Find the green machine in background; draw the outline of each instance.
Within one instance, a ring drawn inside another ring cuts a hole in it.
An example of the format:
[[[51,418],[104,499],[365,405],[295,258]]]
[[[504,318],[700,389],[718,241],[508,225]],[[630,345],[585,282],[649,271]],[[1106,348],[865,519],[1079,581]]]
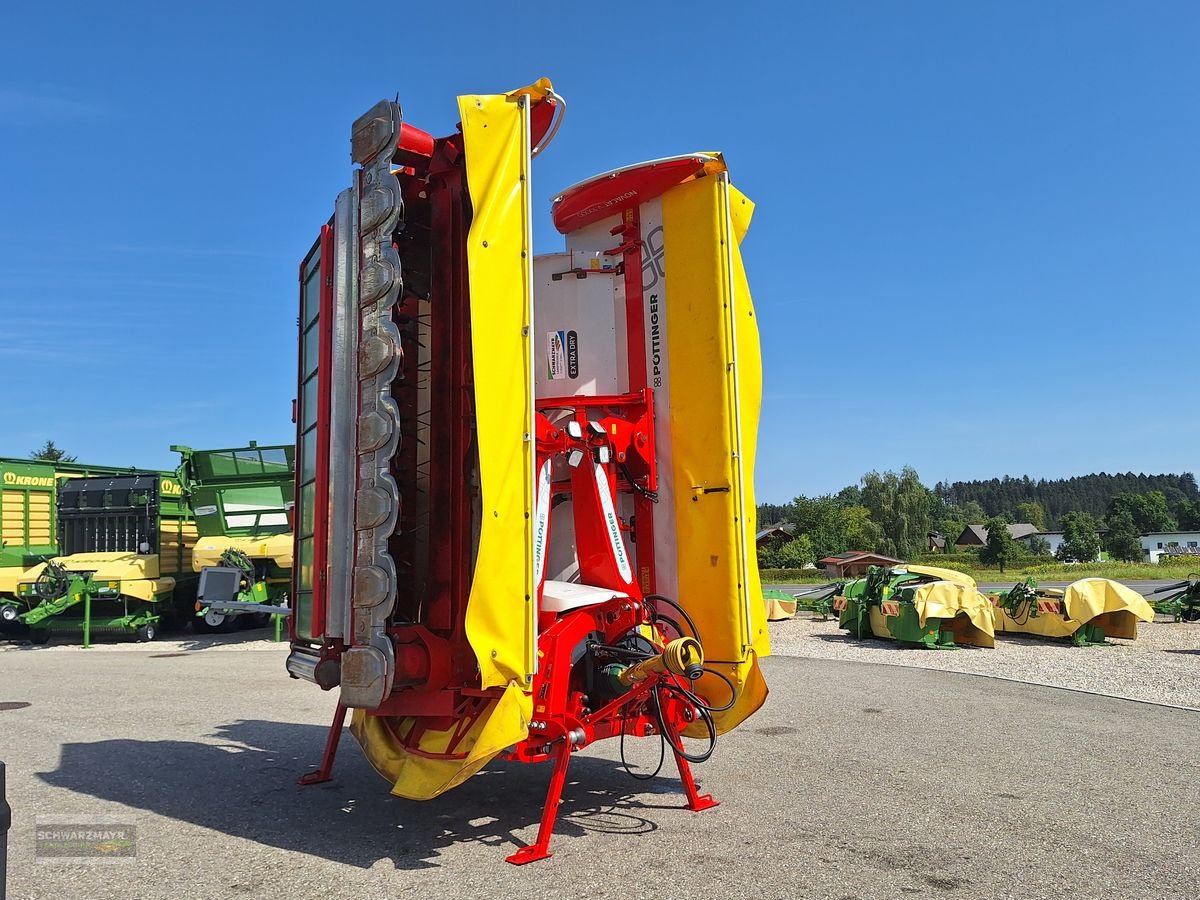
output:
[[[252,441],[248,447],[202,450],[176,445],[171,448],[182,456],[178,473],[190,496],[199,534],[192,559],[193,569],[199,575],[194,624],[197,631],[227,631],[240,624],[262,624],[268,616],[274,616],[277,640],[283,617],[287,615],[293,560],[293,538],[290,518],[294,500],[294,445],[259,446]]]
[[[133,474],[142,470],[126,467],[101,466],[72,462],[0,458],[0,632],[25,632],[25,628],[19,621],[19,616],[31,608],[27,601],[16,597],[19,583],[36,577],[38,567],[48,559],[59,554],[57,523],[57,488],[65,479],[102,475]],[[172,479],[175,492],[179,492],[177,480]]]
[[[16,586],[16,600],[26,609],[17,616],[35,643],[43,643],[57,632],[82,633],[85,648],[96,633],[134,634],[141,640],[152,640],[162,624],[184,625],[194,602],[196,579],[191,570],[191,552],[196,539],[195,524],[180,483],[173,474],[140,472],[131,474],[67,478],[60,481],[57,492],[58,555],[29,569]]]
[[[1130,640],[1137,638],[1139,621],[1153,622],[1154,609],[1141,594],[1114,580],[1095,577],[1087,577],[1073,582],[1064,589],[1043,588],[1031,577],[991,596],[995,628],[998,633],[1016,633],[1055,639],[1065,639],[1080,647],[1105,644],[1108,637]]]
[[[1186,580],[1157,589],[1150,596],[1167,593],[1167,596],[1151,601],[1151,605],[1156,613],[1172,616],[1175,622],[1193,622],[1200,621],[1200,574],[1192,572]]]
[[[964,644],[985,647],[994,647],[994,629],[990,603],[977,589],[973,580],[961,573],[926,566],[871,566],[865,577],[846,583],[834,597],[833,605],[839,616],[839,627],[860,639],[872,636],[896,641],[902,645],[946,650]]]

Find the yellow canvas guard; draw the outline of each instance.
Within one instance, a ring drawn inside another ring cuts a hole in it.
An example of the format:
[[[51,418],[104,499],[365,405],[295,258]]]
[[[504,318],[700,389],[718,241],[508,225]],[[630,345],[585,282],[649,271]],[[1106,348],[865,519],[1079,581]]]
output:
[[[1072,583],[1063,591],[1045,591],[1050,597],[1059,597],[1063,614],[1045,613],[1024,617],[1022,621],[1014,620],[999,604],[998,598],[992,610],[997,631],[1032,634],[1053,638],[1067,638],[1097,617],[1107,615],[1102,627],[1108,636],[1127,639],[1136,639],[1136,621],[1153,622],[1155,612],[1143,595],[1117,582],[1102,578],[1085,578]]]
[[[765,616],[768,621],[779,621],[791,619],[795,616],[797,609],[797,602],[795,598],[781,591],[764,591],[763,596],[765,607]]]
[[[920,625],[924,626],[930,617],[949,621],[960,615],[965,616],[972,626],[969,643],[979,646],[994,647],[994,627],[991,602],[974,587],[973,580],[970,586],[957,581],[940,581],[918,587],[914,592],[913,601]]]
[[[974,588],[978,585],[975,580],[964,573],[955,570],[937,567],[921,565],[908,565],[904,566],[909,572],[953,582]]]
[[[762,591],[754,550],[755,522],[752,478],[762,382],[758,329],[739,247],[753,214],[753,204],[731,186],[724,170],[668,190],[662,197],[667,293],[667,343],[671,369],[688,374],[671,384],[670,411],[679,602],[689,611],[701,634],[707,664],[730,678],[738,692],[732,709],[714,716],[718,731],[727,732],[759,708],[766,699],[767,689],[757,659],[770,653]],[[728,688],[709,675],[699,682],[699,692],[720,706],[728,701]]]

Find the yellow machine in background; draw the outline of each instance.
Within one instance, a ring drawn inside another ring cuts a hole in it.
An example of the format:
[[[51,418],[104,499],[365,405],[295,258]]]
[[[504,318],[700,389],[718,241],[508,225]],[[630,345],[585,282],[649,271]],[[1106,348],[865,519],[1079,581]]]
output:
[[[1102,578],[1084,578],[1073,583],[1064,590],[1042,588],[1032,579],[1017,583],[1012,589],[990,596],[996,631],[1068,639],[1078,646],[1104,643],[1107,636],[1131,640],[1137,638],[1137,622],[1153,622],[1155,612],[1145,597],[1118,582]]]

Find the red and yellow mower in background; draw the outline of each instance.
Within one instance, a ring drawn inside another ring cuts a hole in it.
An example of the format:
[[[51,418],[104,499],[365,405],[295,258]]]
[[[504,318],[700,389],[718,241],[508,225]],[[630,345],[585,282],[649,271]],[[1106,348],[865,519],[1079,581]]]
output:
[[[714,804],[697,790],[688,763],[708,758],[717,738],[760,708],[768,692],[757,663],[769,650],[753,543],[752,477],[761,382],[757,327],[739,251],[754,206],[733,187],[720,153],[692,153],[606,172],[562,192],[551,212],[566,249],[535,257],[531,243],[531,163],[558,131],[566,106],[546,79],[513,92],[459,97],[460,127],[447,137],[433,137],[404,121],[398,104],[382,100],[353,125],[354,176],[301,268],[295,575],[289,673],[340,694],[324,760],[303,782],[328,780],[345,713],[369,760],[403,798],[429,799],[463,782],[496,757],[555,764],[537,842],[509,856],[517,864],[545,858],[571,754],[600,739],[652,736],[671,748],[692,810]],[[704,741],[702,752],[689,751],[684,736]]]

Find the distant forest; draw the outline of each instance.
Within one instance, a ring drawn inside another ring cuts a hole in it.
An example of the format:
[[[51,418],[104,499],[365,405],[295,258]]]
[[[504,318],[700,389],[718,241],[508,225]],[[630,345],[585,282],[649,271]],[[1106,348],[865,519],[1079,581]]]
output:
[[[1142,494],[1157,490],[1163,494],[1171,508],[1176,508],[1182,500],[1193,502],[1200,500],[1200,490],[1192,473],[1153,475],[1128,473],[1122,474],[1100,473],[1064,479],[1051,480],[1009,477],[950,483],[939,482],[932,491],[945,503],[959,507],[972,501],[981,505],[987,516],[1008,515],[1022,503],[1037,502],[1045,512],[1047,530],[1060,528],[1062,515],[1068,512],[1086,512],[1098,518],[1105,516],[1112,498],[1123,493]]]

